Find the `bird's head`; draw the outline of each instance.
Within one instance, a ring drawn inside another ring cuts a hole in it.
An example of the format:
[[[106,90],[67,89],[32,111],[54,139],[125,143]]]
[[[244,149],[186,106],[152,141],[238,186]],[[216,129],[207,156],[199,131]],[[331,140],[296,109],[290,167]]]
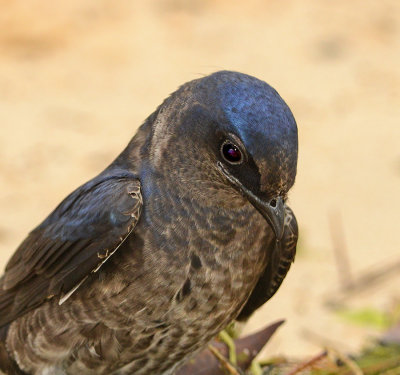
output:
[[[264,216],[273,228],[278,239],[282,238],[284,215],[284,204],[288,191],[294,183],[296,172],[298,145],[296,122],[289,108],[275,90],[263,81],[241,73],[226,71],[221,71],[186,84],[170,96],[159,108],[153,122],[149,154],[153,168],[166,177],[170,184],[177,184],[181,195],[190,192],[190,196],[199,197],[205,204],[224,207],[242,204],[247,200]]]

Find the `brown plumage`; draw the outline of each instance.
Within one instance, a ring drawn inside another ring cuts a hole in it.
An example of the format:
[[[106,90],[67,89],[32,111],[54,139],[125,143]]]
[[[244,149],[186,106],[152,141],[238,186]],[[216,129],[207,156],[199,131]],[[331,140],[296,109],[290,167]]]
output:
[[[277,291],[294,258],[298,227],[293,213],[285,204],[286,196],[295,179],[297,156],[297,127],[289,108],[270,86],[252,77],[234,72],[219,72],[210,76],[187,83],[167,99],[146,121],[121,155],[103,172],[68,196],[23,242],[10,260],[0,281],[0,369],[7,374],[165,374],[171,374],[190,355],[198,351],[233,319],[245,319]]]

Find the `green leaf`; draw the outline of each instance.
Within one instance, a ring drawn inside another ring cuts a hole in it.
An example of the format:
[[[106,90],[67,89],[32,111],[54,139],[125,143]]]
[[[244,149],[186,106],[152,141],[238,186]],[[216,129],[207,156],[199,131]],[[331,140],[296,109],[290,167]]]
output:
[[[371,308],[365,308],[357,310],[341,310],[337,311],[337,315],[344,320],[350,323],[362,326],[370,327],[375,328],[381,330],[387,329],[390,324],[390,320],[387,314],[379,310]]]

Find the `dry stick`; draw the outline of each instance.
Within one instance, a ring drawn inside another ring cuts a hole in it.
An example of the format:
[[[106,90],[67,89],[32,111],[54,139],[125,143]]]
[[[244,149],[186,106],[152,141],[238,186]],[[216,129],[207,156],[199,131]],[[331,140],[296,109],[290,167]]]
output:
[[[399,275],[400,267],[400,259],[387,265],[376,268],[368,272],[365,272],[354,281],[352,286],[346,290],[342,293],[329,297],[326,301],[327,305],[335,307],[341,304],[348,298],[356,293],[360,293],[382,281],[391,277],[396,277]]]
[[[359,277],[357,279],[353,286],[348,290],[348,293],[351,293],[363,290],[372,285],[390,276],[397,276],[400,268],[400,259],[387,265],[376,268],[370,271],[365,273]]]
[[[330,229],[334,252],[337,266],[338,274],[342,289],[345,290],[351,289],[354,285],[348,253],[348,249],[346,243],[343,225],[343,221],[341,215],[339,211],[333,211],[329,216]]]
[[[346,355],[333,348],[328,348],[328,353],[330,352],[334,354],[337,358],[347,365],[347,366],[354,375],[364,375],[363,371],[361,369],[355,361],[354,361]]]
[[[292,370],[287,374],[285,375],[294,375],[298,374],[302,371],[314,365],[318,362],[323,359],[327,356],[328,353],[325,349],[325,351],[305,362],[299,365]]]
[[[343,294],[327,299],[327,303],[334,306],[339,304],[347,297],[351,296],[352,294],[359,293],[385,279],[399,274],[400,266],[400,260],[393,261],[389,264],[378,267],[366,272],[355,278],[352,275],[350,262],[345,237],[342,218],[339,211],[333,211],[329,216],[330,228],[337,268]]]
[[[208,348],[211,352],[220,362],[229,372],[230,374],[235,375],[240,375],[240,374],[236,369],[235,367],[231,365],[231,364],[215,347],[211,345],[209,345]]]
[[[313,331],[306,328],[302,328],[301,333],[303,338],[319,347],[335,347],[333,348],[339,347],[343,348],[346,350],[350,351],[352,347],[347,347],[345,343],[343,341],[331,339]]]

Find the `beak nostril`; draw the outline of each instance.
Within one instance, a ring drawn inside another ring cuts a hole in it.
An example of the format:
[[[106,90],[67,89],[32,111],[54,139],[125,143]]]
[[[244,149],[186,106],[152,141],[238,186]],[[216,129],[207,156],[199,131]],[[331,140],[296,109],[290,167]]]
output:
[[[270,206],[274,208],[277,206],[277,202],[276,199],[272,199],[270,202]]]

